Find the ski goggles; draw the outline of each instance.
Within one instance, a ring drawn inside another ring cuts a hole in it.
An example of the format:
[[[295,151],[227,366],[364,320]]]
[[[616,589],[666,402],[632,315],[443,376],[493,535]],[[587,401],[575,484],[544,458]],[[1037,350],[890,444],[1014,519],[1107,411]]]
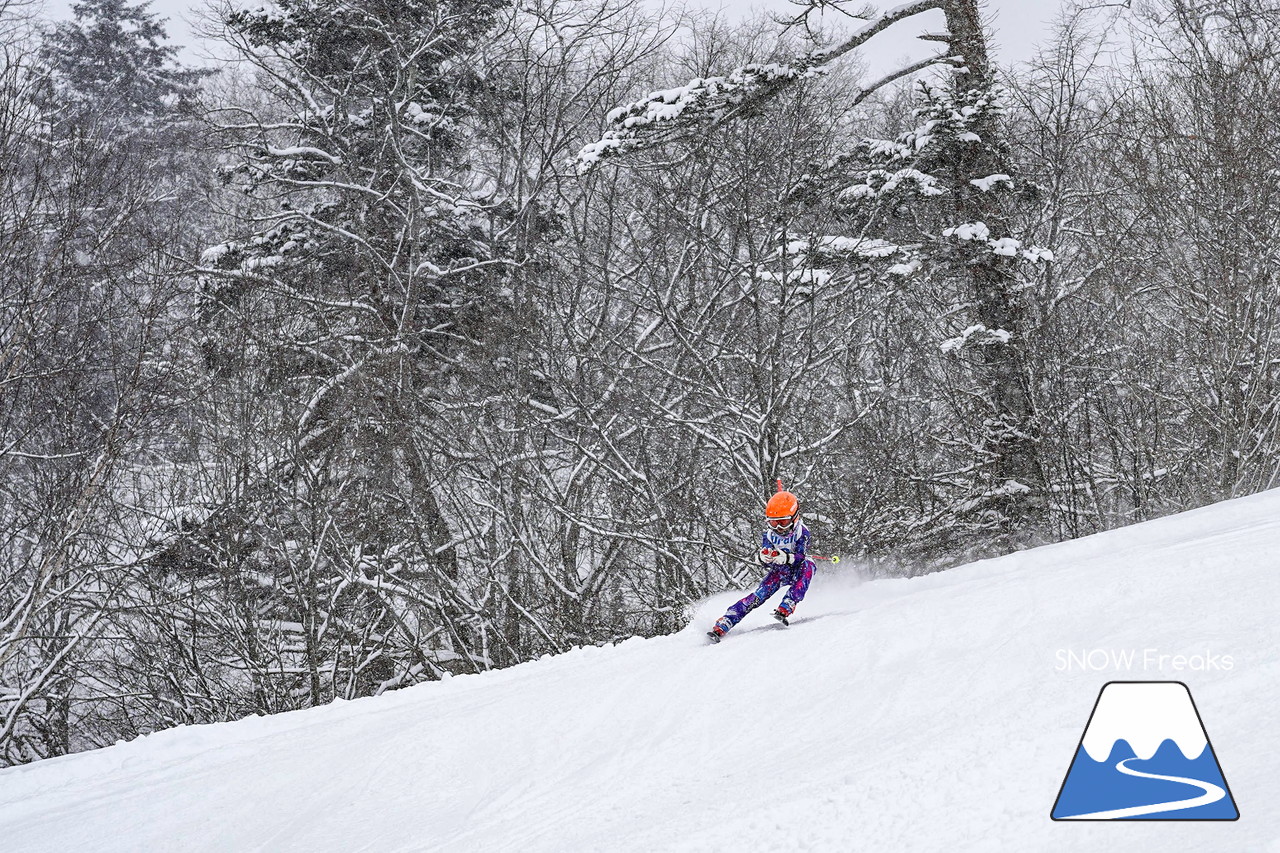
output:
[[[775,518],[766,518],[767,523],[772,530],[785,533],[790,531],[794,525],[797,517],[795,514],[787,517]]]

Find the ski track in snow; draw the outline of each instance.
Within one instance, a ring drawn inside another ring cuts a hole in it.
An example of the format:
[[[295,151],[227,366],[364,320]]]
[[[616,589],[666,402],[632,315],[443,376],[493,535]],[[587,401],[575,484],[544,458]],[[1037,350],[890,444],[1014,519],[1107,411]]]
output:
[[[760,607],[719,645],[707,644],[703,632],[741,591],[712,596],[677,635],[577,650],[497,672],[457,677],[376,697],[265,718],[170,730],[106,749],[0,770],[0,848],[7,853],[63,853],[67,851],[377,851],[522,851],[833,851],[988,853],[1033,851],[1280,852],[1280,779],[1271,760],[1280,724],[1280,624],[1273,611],[1280,594],[1280,490],[1136,526],[917,578],[860,583],[851,565],[821,566],[791,628],[783,629]],[[1133,679],[1180,680],[1189,684],[1243,817],[1235,822],[1054,822],[1048,817],[1102,683]],[[1204,671],[1062,671],[1055,653],[1096,648],[1233,655],[1233,669]]]
[[[1130,776],[1181,783],[1197,787],[1202,790],[1202,794],[1192,798],[1169,802],[1107,810],[1068,816],[1059,819],[1068,820],[1106,820],[1162,813],[1192,808],[1217,802],[1226,796],[1226,790],[1215,784],[1190,778],[1149,773],[1127,767],[1128,761],[1141,760],[1136,757],[1122,760],[1115,765],[1118,771]]]

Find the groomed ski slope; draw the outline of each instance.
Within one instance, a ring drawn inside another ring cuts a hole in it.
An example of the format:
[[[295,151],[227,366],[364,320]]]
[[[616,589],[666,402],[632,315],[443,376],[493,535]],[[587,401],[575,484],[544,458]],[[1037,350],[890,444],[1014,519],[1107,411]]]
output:
[[[790,629],[775,626],[762,607],[719,646],[706,646],[701,633],[734,596],[717,596],[677,635],[576,651],[498,672],[454,678],[379,697],[272,717],[168,731],[119,746],[0,771],[0,847],[5,851],[880,851],[1280,851],[1280,497],[1279,491],[917,579],[858,583],[854,572],[822,569]],[[1052,822],[1048,816],[1101,685],[1121,679],[1183,680],[1189,686],[1242,816],[1237,822]],[[1058,650],[1138,651],[1131,670],[1061,671]],[[1141,667],[1143,648],[1169,654],[1232,656],[1233,668],[1192,671]]]

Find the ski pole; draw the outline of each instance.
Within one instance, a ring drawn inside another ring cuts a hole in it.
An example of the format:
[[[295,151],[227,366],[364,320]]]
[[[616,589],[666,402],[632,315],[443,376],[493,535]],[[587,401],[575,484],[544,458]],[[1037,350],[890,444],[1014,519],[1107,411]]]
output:
[[[811,559],[818,561],[826,561],[834,563],[838,563],[841,559],[839,555],[824,556],[820,555],[806,555]]]

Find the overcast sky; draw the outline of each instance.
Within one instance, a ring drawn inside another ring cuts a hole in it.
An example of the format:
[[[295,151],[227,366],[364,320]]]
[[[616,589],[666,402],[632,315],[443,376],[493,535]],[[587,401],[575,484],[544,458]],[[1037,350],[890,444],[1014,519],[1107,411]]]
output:
[[[995,56],[1000,62],[1011,63],[1026,60],[1049,31],[1048,25],[1058,13],[1062,0],[986,0],[986,14],[994,33]],[[939,46],[935,43],[917,41],[914,37],[922,32],[942,30],[942,13],[935,11],[919,18],[899,23],[869,42],[862,56],[872,70],[897,65],[902,58],[922,58]],[[193,35],[190,20],[196,18],[191,10],[203,8],[203,0],[153,0],[152,9],[168,21],[168,31],[172,42],[186,46],[182,59],[190,64],[200,62],[201,42]],[[731,17],[745,17],[753,11],[784,14],[795,9],[785,0],[688,0],[692,5],[721,10]],[[71,0],[45,0],[51,17],[69,17]],[[896,5],[901,0],[873,0],[873,4],[881,10]],[[644,0],[657,5],[660,0]]]
[[[1049,33],[1049,26],[1058,14],[1063,0],[980,0],[993,33],[994,55],[999,62],[1016,63],[1031,58],[1037,44]],[[879,34],[862,49],[861,56],[872,70],[891,65],[897,68],[902,58],[921,59],[940,48],[936,42],[922,42],[915,38],[919,33],[944,31],[943,13],[939,10],[901,22]],[[729,15],[746,16],[754,10],[782,15],[794,14],[796,7],[784,0],[688,0],[689,4],[711,9],[722,9]],[[881,11],[900,4],[904,0],[871,0],[871,4]],[[860,4],[852,3],[850,8],[855,8]]]

